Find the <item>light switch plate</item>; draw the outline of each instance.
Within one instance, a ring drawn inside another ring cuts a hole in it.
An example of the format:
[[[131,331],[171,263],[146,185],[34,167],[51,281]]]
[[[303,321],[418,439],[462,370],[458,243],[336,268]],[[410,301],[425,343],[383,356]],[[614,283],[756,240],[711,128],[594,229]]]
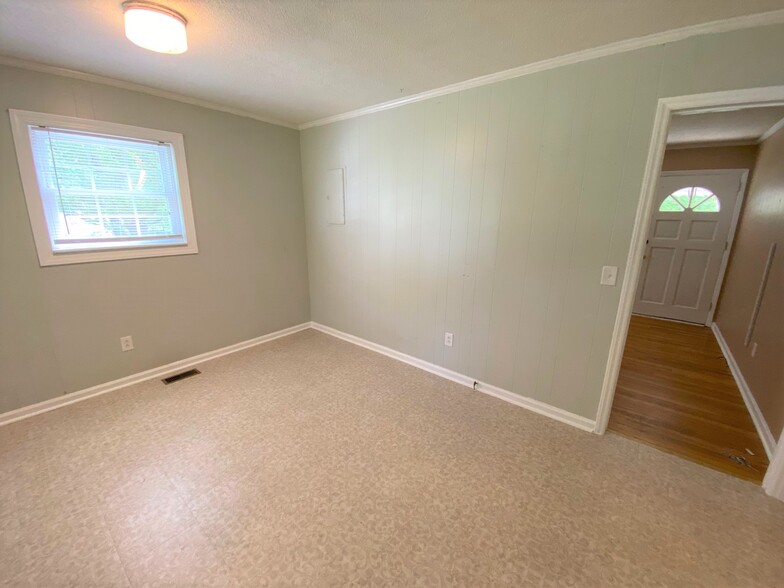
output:
[[[600,285],[614,286],[616,285],[618,268],[617,266],[603,266],[602,271]]]

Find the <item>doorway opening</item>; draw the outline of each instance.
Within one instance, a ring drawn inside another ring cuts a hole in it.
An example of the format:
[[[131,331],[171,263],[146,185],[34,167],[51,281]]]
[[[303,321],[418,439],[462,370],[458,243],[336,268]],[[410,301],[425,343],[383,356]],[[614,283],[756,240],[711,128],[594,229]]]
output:
[[[662,171],[659,178],[655,203],[649,223],[650,228],[633,309],[635,314],[710,326],[716,309],[733,242],[747,182],[749,169],[716,169],[707,170]],[[730,162],[734,157],[753,163],[757,147],[749,144],[743,152],[721,146],[692,148],[685,159],[692,158],[696,163],[715,155],[724,156]],[[664,169],[668,167],[669,147],[665,157]],[[780,107],[780,114],[784,119],[784,107]],[[720,160],[715,165],[727,165]]]
[[[621,295],[596,428],[598,434],[608,430],[733,475],[762,484],[768,493],[784,500],[784,442],[776,406],[765,394],[782,385],[766,381],[764,355],[770,351],[780,354],[784,325],[774,320],[757,327],[761,310],[764,317],[774,317],[776,292],[765,292],[771,267],[777,272],[776,245],[781,236],[757,228],[756,207],[765,197],[772,153],[784,158],[784,97],[784,86],[660,99]],[[753,181],[761,153],[766,167],[756,185]],[[773,329],[769,323],[776,323],[773,343],[767,343]],[[784,210],[780,210],[778,224],[784,228]],[[751,189],[754,206],[746,207]],[[732,248],[740,234],[740,246]]]

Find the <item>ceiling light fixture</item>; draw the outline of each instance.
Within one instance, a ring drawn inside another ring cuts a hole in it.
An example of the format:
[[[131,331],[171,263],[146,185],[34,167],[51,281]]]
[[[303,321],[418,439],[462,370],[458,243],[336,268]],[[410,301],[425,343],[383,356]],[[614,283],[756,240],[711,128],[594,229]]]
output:
[[[179,54],[187,51],[186,19],[178,13],[168,8],[149,2],[137,0],[128,0],[121,5],[124,11],[125,29],[126,37],[136,45],[155,52],[171,54]]]

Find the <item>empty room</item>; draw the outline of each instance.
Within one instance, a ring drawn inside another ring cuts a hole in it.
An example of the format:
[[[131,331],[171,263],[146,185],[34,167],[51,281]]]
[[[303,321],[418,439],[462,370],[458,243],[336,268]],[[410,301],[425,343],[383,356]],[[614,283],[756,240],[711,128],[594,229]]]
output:
[[[0,0],[0,586],[254,586],[780,587],[784,580],[784,0],[484,0]]]

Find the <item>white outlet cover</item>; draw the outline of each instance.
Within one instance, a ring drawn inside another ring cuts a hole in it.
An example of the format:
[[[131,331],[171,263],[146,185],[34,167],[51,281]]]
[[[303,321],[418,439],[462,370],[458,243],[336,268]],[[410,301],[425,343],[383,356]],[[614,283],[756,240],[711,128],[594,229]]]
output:
[[[134,349],[133,340],[131,336],[120,337],[121,349],[123,351],[129,351]]]
[[[453,345],[453,334],[448,332],[445,333],[444,342],[445,346],[450,347],[454,346]]]

